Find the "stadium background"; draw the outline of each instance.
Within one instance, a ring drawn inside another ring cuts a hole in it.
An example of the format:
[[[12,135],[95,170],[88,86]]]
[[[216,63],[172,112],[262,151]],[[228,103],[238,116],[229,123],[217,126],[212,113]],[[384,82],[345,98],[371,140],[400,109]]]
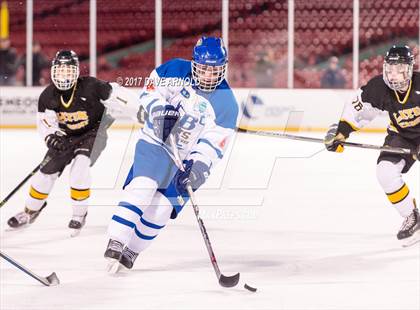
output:
[[[327,152],[322,144],[268,138],[242,133],[237,134],[229,156],[217,167],[203,190],[197,193],[201,213],[216,251],[221,269],[229,276],[240,270],[243,281],[259,288],[256,295],[239,288],[231,290],[218,288],[192,210],[186,210],[141,258],[133,273],[116,279],[105,274],[105,261],[102,257],[107,240],[106,229],[132,161],[137,136],[126,130],[110,130],[107,148],[92,170],[93,182],[88,223],[79,238],[70,238],[66,227],[71,214],[67,171],[58,181],[44,214],[26,231],[6,231],[6,220],[22,210],[28,188],[22,189],[1,209],[0,234],[1,250],[42,276],[55,271],[63,283],[57,288],[44,288],[8,263],[0,259],[0,309],[7,309],[187,309],[419,309],[419,248],[401,249],[394,236],[402,221],[390,205],[375,177],[377,152],[350,147],[342,154]],[[327,128],[340,117],[343,104],[354,96],[355,89],[372,75],[382,72],[382,54],[394,43],[409,44],[414,50],[418,69],[419,4],[417,0],[271,1],[173,1],[163,0],[162,5],[162,62],[174,57],[190,58],[192,46],[202,34],[227,34],[230,57],[229,80],[245,113],[241,120],[261,128],[282,129],[288,125],[305,132],[295,135],[323,137]],[[41,43],[43,52],[50,61],[58,48],[73,48],[82,59],[82,74],[88,74],[91,66],[100,78],[115,81],[120,77],[145,77],[155,65],[158,50],[155,46],[155,16],[155,1],[128,0],[108,1],[45,0],[23,1],[7,0],[8,28],[12,46],[22,60],[33,39]],[[37,98],[45,86],[25,87],[23,64],[18,67],[15,86],[0,86],[0,128],[20,128],[0,130],[0,197],[5,197],[40,161],[47,148],[34,129]],[[322,77],[332,56],[337,56],[345,78],[345,89],[320,88]],[[420,202],[418,163],[405,178],[414,197]],[[350,141],[381,145],[384,134],[354,133]],[[27,6],[33,3],[33,32],[27,32]],[[387,122],[386,114],[380,123],[371,127],[370,131],[383,131]],[[90,23],[90,5],[96,3],[96,23]],[[43,71],[43,84],[49,81],[49,67]],[[98,61],[89,62],[92,46]],[[229,22],[228,33],[222,20],[227,17]],[[90,25],[97,26],[90,37]],[[354,18],[360,26],[354,29]],[[5,24],[3,14],[0,24]]]
[[[72,49],[77,52],[81,61],[81,75],[89,74],[110,81],[118,81],[129,87],[139,87],[154,67],[174,57],[190,59],[192,47],[201,35],[223,36],[229,52],[228,80],[236,92],[240,102],[247,101],[255,93],[264,105],[264,111],[254,112],[252,118],[257,127],[265,129],[278,129],[286,127],[276,117],[289,109],[314,113],[312,105],[320,103],[317,114],[323,115],[333,111],[334,117],[319,119],[315,122],[300,120],[302,128],[310,130],[318,129],[322,130],[339,116],[342,104],[355,93],[350,91],[356,89],[371,77],[382,72],[383,55],[392,44],[408,44],[414,51],[418,69],[419,23],[419,1],[401,0],[390,1],[356,0],[335,1],[331,0],[302,1],[298,0],[231,0],[191,1],[147,0],[143,1],[121,0],[117,1],[105,0],[2,0],[1,27],[1,38],[10,38],[11,46],[17,53],[15,86],[31,85],[30,76],[25,76],[25,63],[31,64],[32,41],[41,44],[41,52],[49,62],[58,49]],[[0,92],[0,115],[3,127],[34,126],[29,120],[33,115],[39,90],[1,87]],[[332,61],[337,62],[337,74],[341,80],[333,85],[323,83],[324,75]],[[49,65],[45,65],[39,80],[41,86],[49,83]],[[306,92],[301,90],[316,90],[335,88],[342,90]],[[384,122],[372,127],[376,131],[383,130]],[[315,102],[301,102],[308,99]]]

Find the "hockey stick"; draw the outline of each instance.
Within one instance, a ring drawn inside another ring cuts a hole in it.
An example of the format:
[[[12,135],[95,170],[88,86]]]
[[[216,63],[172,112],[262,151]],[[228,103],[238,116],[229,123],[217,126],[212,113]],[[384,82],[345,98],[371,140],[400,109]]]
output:
[[[224,287],[233,287],[237,285],[240,277],[240,272],[232,276],[226,276],[222,274],[217,263],[216,257],[213,250],[212,246],[203,221],[200,216],[199,212],[199,208],[196,202],[194,193],[190,184],[188,184],[187,189],[196,218],[198,223],[208,252],[214,269],[220,285]],[[178,150],[176,146],[175,137],[171,134],[169,137],[172,149],[173,154],[175,158],[173,158],[176,165],[180,170],[184,171],[184,169]]]
[[[7,255],[0,251],[0,256],[13,265],[25,273],[41,283],[46,286],[51,286],[58,285],[60,282],[55,272],[46,277],[42,277],[34,273],[25,267],[23,266]]]
[[[33,169],[31,173],[26,176],[7,196],[7,197],[3,199],[0,203],[0,208],[21,188],[33,175],[49,163],[52,158],[53,157],[45,157],[43,161],[37,166]],[[69,143],[74,143],[74,142],[78,143],[83,140],[84,136],[80,137],[82,138],[76,139],[69,138]]]
[[[304,141],[320,143],[324,144],[324,139],[310,137],[300,136],[270,132],[250,130],[238,128],[237,132],[241,132],[264,136],[281,138]],[[382,146],[367,144],[356,143],[343,141],[339,143],[345,146],[376,150],[385,151],[391,153],[409,155],[414,155],[410,149],[400,148],[398,147]]]
[[[51,160],[51,157],[46,157],[40,164],[33,169],[31,173],[26,176],[7,196],[7,197],[3,199],[0,203],[0,208],[20,189],[30,178]]]

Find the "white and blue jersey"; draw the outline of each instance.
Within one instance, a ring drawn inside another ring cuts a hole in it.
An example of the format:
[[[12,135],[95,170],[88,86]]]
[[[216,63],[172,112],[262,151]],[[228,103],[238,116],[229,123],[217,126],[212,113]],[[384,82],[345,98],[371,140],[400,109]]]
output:
[[[151,73],[148,86],[140,99],[149,116],[143,129],[141,138],[151,143],[161,144],[153,132],[153,112],[168,104],[172,105],[180,111],[181,117],[179,121],[179,128],[175,131],[181,158],[199,160],[205,163],[210,167],[214,165],[222,158],[229,140],[234,132],[238,114],[238,106],[234,96],[227,82],[223,81],[213,92],[207,93],[199,90],[191,84],[191,62],[180,59],[174,59],[160,66]]]
[[[182,206],[175,206],[175,201],[170,197],[174,189],[170,187],[170,183],[177,169],[172,159],[172,153],[169,147],[156,136],[153,129],[153,118],[155,113],[161,110],[167,105],[172,105],[181,113],[177,128],[173,129],[181,159],[200,161],[204,163],[211,169],[221,160],[234,133],[238,115],[238,105],[231,89],[225,80],[213,92],[204,92],[191,84],[191,62],[181,59],[174,59],[153,70],[141,95],[141,102],[148,115],[144,127],[140,133],[140,138],[137,144],[134,162],[126,181],[127,186],[135,177],[147,177],[156,181],[160,192],[169,198],[174,205],[175,211],[178,212]]]

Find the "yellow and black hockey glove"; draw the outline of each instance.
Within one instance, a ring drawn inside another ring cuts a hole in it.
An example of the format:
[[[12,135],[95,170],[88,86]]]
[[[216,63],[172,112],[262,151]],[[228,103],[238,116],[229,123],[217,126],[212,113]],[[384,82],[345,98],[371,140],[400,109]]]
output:
[[[338,132],[338,125],[336,124],[332,124],[329,128],[324,139],[324,143],[327,150],[332,152],[336,152],[340,153],[344,151],[344,146],[339,142],[343,142],[347,139],[346,138],[342,133]]]

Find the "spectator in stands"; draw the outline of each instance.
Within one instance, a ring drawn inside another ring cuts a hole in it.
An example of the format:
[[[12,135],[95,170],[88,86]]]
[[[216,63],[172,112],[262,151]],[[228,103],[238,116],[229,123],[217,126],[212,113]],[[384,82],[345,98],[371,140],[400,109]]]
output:
[[[97,70],[100,71],[108,71],[112,69],[112,67],[110,63],[108,61],[106,57],[102,55],[98,57]]]
[[[36,41],[33,44],[32,50],[33,54],[32,63],[33,68],[32,79],[32,85],[35,86],[45,85],[47,81],[46,82],[42,76],[42,70],[50,67],[50,63],[46,56],[42,53],[42,48],[40,43]],[[25,68],[26,66],[26,54],[25,54],[22,59],[22,64]],[[26,73],[25,75],[24,84],[26,83]]]
[[[323,75],[321,79],[321,87],[324,88],[344,88],[345,84],[345,79],[338,64],[338,59],[336,56],[332,56],[329,60],[329,66],[328,68]]]
[[[256,85],[257,87],[268,88],[274,87],[274,75],[276,67],[275,59],[274,54],[274,50],[268,49],[257,56],[255,71]]]
[[[15,85],[16,79],[15,77],[18,65],[17,54],[15,49],[11,47],[10,40],[7,38],[1,38],[0,41],[0,86],[11,86]]]

